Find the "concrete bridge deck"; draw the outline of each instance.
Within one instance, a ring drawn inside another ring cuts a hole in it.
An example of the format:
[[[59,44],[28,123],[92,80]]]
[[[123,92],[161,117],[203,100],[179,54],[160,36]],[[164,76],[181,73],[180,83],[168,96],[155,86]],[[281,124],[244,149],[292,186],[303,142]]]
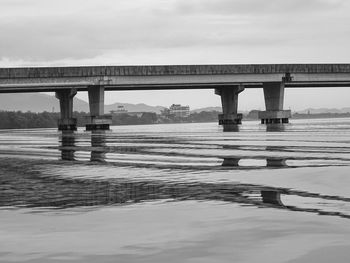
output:
[[[154,66],[101,66],[79,67],[40,67],[18,68],[0,68],[0,93],[55,91],[63,88],[75,88],[79,91],[87,91],[89,86],[104,86],[106,90],[148,90],[171,89],[210,89],[238,85],[242,85],[246,88],[263,88],[263,83],[285,81],[285,87],[350,87],[350,64],[256,64],[250,65],[176,65]]]

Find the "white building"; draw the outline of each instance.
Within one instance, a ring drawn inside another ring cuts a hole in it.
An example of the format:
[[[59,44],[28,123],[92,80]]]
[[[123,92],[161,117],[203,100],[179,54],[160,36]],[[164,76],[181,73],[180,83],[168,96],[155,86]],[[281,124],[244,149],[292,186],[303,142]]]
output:
[[[170,115],[174,115],[175,117],[184,118],[188,117],[190,114],[190,108],[187,104],[187,106],[182,106],[179,104],[172,104],[169,109],[169,113]]]
[[[121,105],[117,107],[117,110],[113,110],[109,112],[112,114],[121,114],[128,113],[128,112],[123,105]]]

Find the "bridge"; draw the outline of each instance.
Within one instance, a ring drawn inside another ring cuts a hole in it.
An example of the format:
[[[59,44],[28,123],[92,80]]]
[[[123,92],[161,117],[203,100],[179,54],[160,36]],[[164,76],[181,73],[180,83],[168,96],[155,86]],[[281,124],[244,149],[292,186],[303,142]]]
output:
[[[60,130],[76,130],[76,121],[73,117],[73,97],[80,91],[88,91],[90,111],[90,117],[86,126],[87,130],[109,129],[110,119],[104,113],[104,91],[121,90],[156,90],[179,89],[214,89],[216,94],[221,96],[223,114],[219,115],[219,124],[223,125],[225,131],[233,130],[237,125],[241,123],[242,115],[237,112],[238,96],[245,88],[263,88],[266,110],[258,113],[262,124],[271,124],[288,123],[292,111],[283,109],[284,95],[285,88],[328,87],[350,87],[350,64],[254,64],[252,65],[177,65],[155,66],[101,66],[79,67],[41,67],[19,68],[0,68],[0,93],[33,92],[55,92],[60,102],[61,119],[58,124]]]

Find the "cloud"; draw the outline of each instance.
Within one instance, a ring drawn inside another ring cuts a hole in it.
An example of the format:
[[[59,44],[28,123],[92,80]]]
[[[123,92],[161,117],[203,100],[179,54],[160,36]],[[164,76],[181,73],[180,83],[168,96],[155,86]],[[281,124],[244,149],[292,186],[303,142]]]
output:
[[[313,12],[323,10],[336,9],[342,6],[345,2],[345,0],[285,0],[225,0],[186,0],[188,1],[181,0],[176,3],[176,11],[183,14],[200,13],[235,15],[259,15],[288,13]]]
[[[142,57],[144,61],[154,61],[155,54],[162,54],[164,62],[175,54],[184,54],[183,61],[188,61],[188,56],[193,56],[193,64],[199,55],[219,57],[223,50],[227,51],[227,60],[236,58],[236,54],[246,54],[252,59],[259,57],[264,50],[267,58],[276,55],[266,53],[271,50],[290,50],[293,45],[304,49],[327,42],[326,50],[333,50],[335,43],[330,43],[329,38],[344,43],[348,42],[348,15],[349,7],[341,0],[190,0],[62,0],[58,1],[36,0],[0,0],[0,60],[5,61],[48,63],[55,63],[59,61],[100,61],[101,57],[107,59],[110,54],[123,60],[115,62],[127,64],[138,56]],[[129,60],[125,53],[134,58]],[[204,54],[209,49],[211,54]]]

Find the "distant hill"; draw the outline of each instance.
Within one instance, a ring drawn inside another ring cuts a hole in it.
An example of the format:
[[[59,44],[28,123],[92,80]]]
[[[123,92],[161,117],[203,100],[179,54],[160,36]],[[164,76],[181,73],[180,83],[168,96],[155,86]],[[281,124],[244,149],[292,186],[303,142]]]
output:
[[[338,108],[316,108],[318,109],[313,108],[309,108],[304,110],[296,111],[298,113],[302,114],[306,114],[310,113],[311,114],[330,113],[350,113],[350,107],[345,107],[347,108],[336,109]],[[204,111],[215,111],[222,112],[222,108],[220,107],[204,107],[206,108],[201,108],[192,110],[191,112],[194,113],[198,113]],[[247,114],[250,112],[248,111],[243,111],[239,110],[240,113]]]
[[[0,110],[7,111],[20,111],[25,112],[29,111],[34,112],[42,112],[46,111],[51,112],[60,112],[59,101],[54,96],[38,93],[13,93],[11,94],[0,94]],[[166,107],[160,106],[150,106],[142,103],[138,104],[122,103],[115,103],[110,105],[105,105],[105,113],[108,114],[112,110],[117,110],[118,106],[124,106],[128,112],[154,112],[158,114]],[[300,111],[296,111],[301,114],[340,113],[346,113],[350,112],[350,107],[349,107],[339,109],[333,108],[317,108],[319,109],[310,108]],[[89,112],[89,106],[87,102],[77,98],[74,98],[74,111],[85,112]],[[204,108],[195,109],[190,112],[197,113],[204,111],[208,112],[213,111],[222,112],[222,107],[206,107]],[[249,113],[240,111],[240,113],[247,114]]]
[[[191,111],[191,113],[199,113],[203,111],[209,112],[214,111],[218,112],[222,112],[222,107],[204,107],[206,108],[202,108],[196,109]],[[238,112],[243,114],[245,115],[249,113],[249,111],[246,111],[238,110]]]
[[[158,114],[160,114],[161,110],[162,110],[166,107],[158,106],[150,106],[142,103],[140,104],[119,103],[118,103],[116,103],[109,105],[105,105],[105,113],[108,113],[113,110],[117,110],[118,106],[124,106],[125,109],[129,112],[154,112]]]
[[[7,111],[20,111],[25,112],[29,111],[34,112],[42,112],[46,111],[51,112],[60,112],[59,101],[54,96],[38,93],[19,93],[11,94],[0,94],[0,110]],[[159,113],[165,107],[159,106],[155,106],[155,107],[144,104],[115,103],[110,105],[105,105],[105,113],[108,113],[112,110],[116,110],[118,106],[122,105],[130,112],[152,112]],[[89,104],[81,99],[74,98],[74,102],[73,106],[75,111],[84,112],[89,112]]]
[[[310,108],[300,111],[296,111],[299,113],[304,114],[308,114],[308,113],[312,114],[329,113],[349,113],[350,111],[350,107],[345,107],[347,108],[336,109],[338,108],[316,108],[318,109]]]
[[[41,112],[45,111],[52,112],[59,112],[60,110],[59,105],[59,101],[53,96],[37,93],[17,93],[15,94],[0,94],[0,110],[9,111],[20,111],[27,112],[25,111],[37,112]],[[88,111],[88,103],[80,99],[74,98],[74,110],[79,111]]]

